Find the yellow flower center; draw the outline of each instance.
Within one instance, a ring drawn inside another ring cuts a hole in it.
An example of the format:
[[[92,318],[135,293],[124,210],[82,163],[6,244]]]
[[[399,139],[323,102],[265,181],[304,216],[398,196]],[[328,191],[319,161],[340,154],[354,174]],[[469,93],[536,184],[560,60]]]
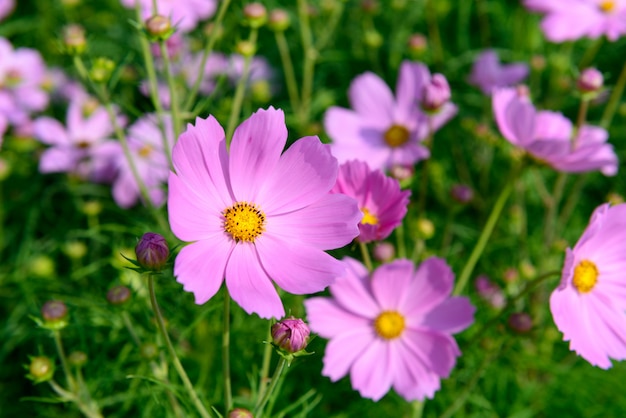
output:
[[[608,13],[612,12],[615,9],[616,3],[614,0],[606,0],[601,2],[600,1],[599,7],[603,12]]]
[[[90,117],[97,109],[99,106],[99,102],[93,98],[89,98],[83,103],[81,108],[83,117],[86,118]]]
[[[151,145],[144,145],[144,146],[140,148],[138,152],[139,156],[143,157],[144,158],[148,157],[152,152],[153,148]]]
[[[397,338],[401,335],[405,328],[405,321],[403,316],[396,311],[384,311],[374,320],[374,327],[377,334],[383,339],[390,340]]]
[[[385,142],[392,148],[398,147],[404,145],[408,141],[410,134],[409,130],[403,126],[399,125],[393,125],[385,132],[384,137]]]
[[[596,265],[591,261],[587,260],[583,260],[575,267],[574,272],[574,276],[572,282],[574,286],[578,291],[580,293],[588,293],[593,289],[597,282],[598,274],[598,270]]]
[[[362,208],[361,210],[363,214],[363,216],[361,220],[361,224],[366,225],[377,225],[379,221],[377,217],[373,214],[366,208]]]
[[[238,202],[223,211],[224,219],[224,230],[236,241],[254,242],[256,238],[264,232],[265,228],[265,215],[256,205],[245,202]]]

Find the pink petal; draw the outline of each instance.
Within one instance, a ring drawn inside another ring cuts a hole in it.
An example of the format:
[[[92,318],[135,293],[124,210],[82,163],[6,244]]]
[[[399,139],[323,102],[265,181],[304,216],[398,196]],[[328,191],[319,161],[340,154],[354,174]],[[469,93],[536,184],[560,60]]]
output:
[[[453,337],[433,331],[419,331],[410,329],[406,329],[401,338],[406,346],[420,362],[424,365],[425,369],[431,371],[441,377],[445,378],[449,375],[456,362],[456,357],[461,354]]]
[[[34,121],[34,134],[37,139],[46,144],[51,145],[69,145],[70,143],[64,126],[57,120],[47,117],[40,117]]]
[[[82,153],[70,148],[53,147],[44,151],[40,157],[39,170],[41,173],[64,172],[71,172],[76,169],[76,166],[82,154]]]
[[[259,204],[258,188],[265,183],[276,167],[287,140],[287,131],[282,110],[277,110],[271,107],[267,110],[260,109],[256,112],[235,130],[230,150],[230,179],[233,193],[237,201],[245,201]]]
[[[376,269],[373,274],[371,281],[372,292],[382,310],[398,310],[403,304],[406,295],[406,291],[413,279],[414,270],[414,266],[412,262],[408,260],[398,259],[391,263],[383,265]]]
[[[308,294],[321,291],[335,281],[336,277],[344,272],[344,265],[333,257],[318,249],[281,240],[265,234],[256,240],[255,245],[262,265],[265,271],[278,286],[290,293],[299,294]]]
[[[389,342],[376,338],[369,344],[358,358],[354,362],[350,371],[352,385],[363,397],[378,401],[390,390],[393,378],[392,371],[394,370],[389,348]]]
[[[248,314],[256,313],[262,318],[282,318],[285,314],[282,302],[269,277],[262,267],[254,245],[242,242],[235,245],[226,268],[226,284],[231,296]]]
[[[336,303],[331,298],[315,297],[304,301],[307,315],[307,320],[312,331],[327,339],[334,338],[343,334],[350,333],[357,329],[361,329],[365,332],[368,329],[371,334],[371,320],[354,314],[345,310]]]
[[[219,289],[223,281],[227,262],[235,244],[224,240],[222,236],[214,236],[183,247],[176,258],[174,268],[174,274],[178,282],[182,284],[185,290],[193,293],[197,304],[203,304],[215,295]]]
[[[365,349],[371,345],[376,338],[373,329],[369,328],[357,328],[345,333],[338,335],[332,339],[327,344],[323,361],[324,366],[321,374],[328,377],[333,381],[337,381],[348,373],[352,365]]]
[[[285,213],[300,209],[316,202],[326,194],[335,183],[337,175],[337,160],[332,156],[328,145],[323,145],[317,137],[304,137],[295,142],[280,158],[271,174],[265,175],[265,179],[258,191],[256,203],[260,205],[267,215],[272,215]]]
[[[328,194],[315,203],[296,211],[278,216],[268,216],[266,229],[268,234],[288,242],[300,243],[305,245],[324,250],[339,248],[351,242],[359,233],[357,225],[362,217],[362,213],[353,199],[347,196],[338,194]]]
[[[395,372],[393,386],[395,391],[408,401],[417,400],[422,400],[425,398],[433,398],[434,394],[440,387],[440,377],[426,367],[420,358],[406,341],[402,338],[397,345],[398,351],[398,356],[402,361],[400,369]]]
[[[407,61],[403,61],[400,68],[396,88],[396,106],[394,114],[394,119],[401,121],[408,120],[413,114],[416,108],[416,104],[426,83],[430,80],[430,72],[424,64]]]
[[[422,325],[427,328],[436,330],[441,332],[453,334],[462,331],[471,325],[474,321],[474,314],[476,310],[467,297],[453,297],[446,300],[427,313],[423,319]]]
[[[418,314],[428,312],[441,303],[450,295],[453,286],[454,276],[450,268],[443,259],[432,257],[423,262],[418,268],[415,274],[411,285],[406,291],[406,296],[403,304],[399,308],[400,311],[405,313],[408,317],[422,316]]]
[[[373,319],[379,314],[381,310],[377,303],[373,298],[369,286],[369,276],[364,266],[359,262],[353,259],[347,257],[343,260],[347,268],[345,273],[334,282],[330,287],[331,294],[340,305],[347,310],[355,314],[368,318]]]
[[[348,94],[352,108],[362,117],[367,118],[369,123],[375,126],[389,126],[392,119],[392,112],[394,105],[394,98],[390,89],[380,77],[373,73],[367,72],[355,78],[351,83]]]

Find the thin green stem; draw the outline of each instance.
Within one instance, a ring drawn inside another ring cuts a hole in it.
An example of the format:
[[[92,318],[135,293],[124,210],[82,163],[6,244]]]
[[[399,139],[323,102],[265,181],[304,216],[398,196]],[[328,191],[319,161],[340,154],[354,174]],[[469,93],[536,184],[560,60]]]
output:
[[[200,400],[189,379],[177,355],[168,333],[157,302],[154,285],[154,279],[153,274],[148,274],[148,284],[151,304],[157,323],[159,331],[162,336],[175,368],[176,369],[181,380],[194,405],[201,417],[206,418],[211,417]]]
[[[224,395],[224,399],[226,412],[230,411],[233,406],[230,369],[230,294],[224,289],[223,324],[222,351]]]
[[[621,97],[626,86],[626,62],[625,62],[616,84],[612,92],[604,112],[603,113],[600,124],[603,128],[608,129],[619,104]]]
[[[407,255],[405,239],[405,235],[404,222],[397,227],[397,228],[395,232],[396,234],[396,241],[398,256],[400,258],[406,258]]]
[[[463,268],[453,293],[455,295],[459,295],[463,290],[467,284],[475,266],[482,254],[494,229],[496,224],[508,198],[512,191],[514,186],[514,180],[517,176],[517,169],[514,169],[512,178],[507,181],[496,201],[478,240],[464,267]]]
[[[255,408],[253,412],[253,416],[258,418],[262,417],[264,407],[272,395],[274,390],[278,384],[281,376],[283,372],[286,362],[285,358],[281,357],[273,375],[271,383],[269,388],[262,400]]]
[[[323,50],[328,43],[333,37],[336,28],[340,20],[344,10],[344,2],[336,2],[331,15],[328,19],[326,24],[324,25],[324,29],[318,38],[315,42],[315,49],[319,51]]]
[[[170,98],[170,105],[172,118],[172,122],[174,138],[178,138],[180,134],[182,121],[180,117],[180,110],[176,84],[172,70],[172,66],[166,44],[164,40],[159,40],[159,45],[163,61],[165,74],[169,88]]]
[[[275,31],[275,38],[279,52],[286,82],[287,90],[293,112],[297,112],[300,107],[300,103],[298,95],[298,90],[296,77],[287,42],[283,31]]]
[[[244,56],[244,64],[241,78],[239,80],[236,88],[230,115],[229,118],[226,133],[226,141],[227,147],[229,147],[237,122],[238,122],[242,106],[244,95],[248,80],[251,62],[253,57],[252,55]],[[256,48],[258,32],[258,28],[252,28],[249,37],[248,42]]]
[[[582,70],[588,67],[592,63],[604,41],[604,37],[598,37],[585,52],[578,66],[579,70]]]
[[[444,60],[443,48],[437,19],[437,12],[434,0],[427,0],[426,5],[426,16],[429,41],[431,42],[432,48],[432,54],[433,60],[436,65],[442,65]]]
[[[556,179],[549,204],[546,209],[544,224],[544,240],[546,248],[550,248],[553,242],[557,226],[556,223],[557,219],[558,209],[563,193],[567,179],[567,174],[560,171]]]
[[[426,201],[426,197],[428,189],[428,163],[429,159],[427,159],[422,162],[418,202],[417,205],[417,214],[421,217],[424,212]],[[433,121],[433,117],[429,116],[427,117],[428,131],[427,136],[423,143],[429,150],[432,148],[433,137],[434,131]]]
[[[62,368],[66,378],[67,384],[71,392],[77,393],[77,387],[75,379],[70,370],[65,352],[63,346],[60,334],[60,330],[53,330],[53,336],[55,343],[56,349],[60,359],[62,366]]]
[[[373,271],[373,264],[366,244],[362,242],[359,241],[359,245],[363,259],[363,261],[365,265],[369,272]]]
[[[86,404],[83,401],[77,394],[68,391],[64,389],[57,383],[53,380],[49,380],[48,382],[50,386],[62,399],[66,401],[73,402],[79,409],[87,418],[103,418],[103,417],[96,405],[90,403]]]
[[[309,120],[310,114],[310,109],[314,75],[315,64],[318,54],[313,42],[309,17],[307,9],[308,7],[306,0],[298,0],[298,16],[300,24],[300,29],[302,45],[304,53],[302,91],[301,89],[299,120],[302,127],[306,126]]]
[[[420,418],[422,417],[425,403],[425,399],[424,401],[415,401],[411,402],[411,418]]]
[[[259,381],[259,389],[257,399],[257,407],[263,398],[267,388],[267,379],[268,379],[271,357],[273,350],[273,346],[269,342],[265,344],[263,356],[262,364]],[[268,341],[271,341],[271,326],[268,332]]]
[[[218,37],[219,29],[230,4],[230,0],[222,0],[215,20],[213,23],[213,28],[208,38],[206,46],[203,51],[200,67],[195,81],[188,95],[187,99],[183,108],[186,113],[191,111],[194,102],[198,94],[201,83],[204,76],[204,72],[208,58],[212,52],[216,41]]]

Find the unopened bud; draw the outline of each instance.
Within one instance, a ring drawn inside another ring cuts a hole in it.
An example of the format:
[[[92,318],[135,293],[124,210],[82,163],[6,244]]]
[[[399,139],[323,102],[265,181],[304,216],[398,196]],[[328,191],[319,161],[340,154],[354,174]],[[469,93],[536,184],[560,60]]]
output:
[[[413,166],[407,165],[396,164],[391,167],[390,171],[390,175],[397,180],[402,183],[403,181],[410,180],[413,176],[415,171]]]
[[[428,42],[426,37],[422,34],[412,34],[407,41],[407,45],[409,52],[415,56],[419,56],[423,54],[427,50],[428,46]]]
[[[97,216],[101,213],[103,208],[102,204],[98,201],[92,200],[90,200],[83,203],[82,208],[81,208],[84,214],[88,216]]]
[[[131,292],[129,288],[120,284],[119,286],[115,286],[110,289],[107,293],[106,297],[108,302],[113,305],[121,305],[128,301],[131,296]]]
[[[47,255],[42,254],[33,257],[30,262],[29,268],[31,273],[36,276],[42,278],[48,278],[52,277],[55,273],[55,264],[52,258]]]
[[[165,16],[159,15],[155,15],[146,20],[145,24],[146,32],[153,40],[165,40],[169,38],[174,32],[169,18]]]
[[[380,242],[374,245],[373,251],[373,255],[376,260],[382,262],[388,262],[392,260],[395,256],[395,248],[392,243],[386,242]]]
[[[271,328],[271,333],[274,344],[289,353],[295,353],[305,349],[307,345],[310,333],[310,329],[305,322],[298,318],[290,317],[274,324]]]
[[[159,234],[148,232],[143,235],[136,246],[135,251],[138,264],[145,269],[153,271],[161,271],[165,266],[169,257],[169,248],[165,239]]]
[[[278,32],[286,30],[290,25],[290,19],[289,15],[285,10],[281,9],[275,9],[270,12],[268,25],[271,30]]]
[[[36,383],[40,383],[52,379],[54,372],[55,367],[53,362],[47,357],[43,356],[31,357],[31,362],[28,368],[29,374],[26,376]]]
[[[435,227],[432,221],[425,218],[421,218],[417,220],[416,227],[420,238],[427,240],[433,237],[435,232]]]
[[[85,243],[80,241],[70,241],[65,244],[63,248],[63,252],[71,259],[78,260],[82,258],[86,255],[87,251],[87,247]]]
[[[533,70],[537,71],[541,71],[545,69],[546,65],[546,60],[544,56],[542,55],[533,55],[530,60],[530,65]]]
[[[90,78],[96,83],[106,83],[110,79],[113,72],[115,68],[115,63],[111,60],[107,58],[103,57],[97,57],[94,62],[89,72]]]
[[[423,110],[430,112],[437,112],[445,104],[450,101],[451,95],[450,87],[445,77],[441,74],[433,74],[433,75],[429,83],[424,86],[423,94],[421,103]]]
[[[85,365],[87,363],[88,359],[87,354],[82,351],[78,351],[78,350],[70,353],[68,357],[68,360],[70,364],[76,367],[81,367]]]
[[[65,26],[63,30],[63,44],[67,53],[71,55],[79,55],[85,52],[87,44],[85,36],[85,31],[83,27],[77,24],[70,24]]]
[[[242,408],[235,408],[228,413],[228,418],[253,418],[253,414],[249,410]]]
[[[475,288],[481,298],[487,302],[493,307],[497,309],[503,308],[506,303],[506,299],[504,294],[501,289],[497,284],[493,282],[485,275],[479,275],[475,280]]]
[[[581,93],[593,93],[597,92],[603,88],[604,79],[602,73],[595,68],[585,68],[581,73],[577,81],[577,86]]]
[[[236,52],[240,54],[245,57],[253,57],[256,52],[256,45],[252,42],[244,40],[243,41],[239,41],[236,45]]]
[[[264,5],[257,2],[246,4],[243,10],[244,16],[246,18],[246,22],[253,28],[258,28],[262,26],[266,23],[267,19],[267,11]]]
[[[366,14],[370,14],[372,15],[377,14],[380,8],[380,3],[376,0],[362,0],[361,3],[361,8]]]
[[[156,344],[148,342],[141,345],[140,349],[140,353],[142,357],[148,360],[150,360],[156,358],[159,352],[159,350]]]
[[[473,198],[474,194],[473,190],[469,186],[461,184],[457,184],[451,187],[450,193],[451,197],[457,202],[463,204],[468,204]]]
[[[381,34],[377,31],[373,29],[369,29],[371,30],[367,30],[364,34],[364,43],[369,47],[373,49],[377,49],[382,45],[384,40]]]
[[[532,328],[533,324],[532,319],[527,313],[521,312],[517,312],[510,315],[508,319],[508,324],[511,329],[516,332],[521,334],[529,332]]]
[[[45,303],[42,308],[41,313],[44,321],[44,325],[51,328],[58,329],[65,327],[67,324],[67,320],[68,310],[66,305],[61,301],[52,300]]]

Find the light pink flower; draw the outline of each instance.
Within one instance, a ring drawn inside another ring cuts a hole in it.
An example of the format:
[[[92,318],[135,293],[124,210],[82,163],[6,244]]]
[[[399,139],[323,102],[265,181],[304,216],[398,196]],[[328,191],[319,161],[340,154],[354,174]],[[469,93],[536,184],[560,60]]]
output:
[[[430,124],[433,130],[437,130],[457,113],[457,107],[448,101],[436,114],[428,115],[420,109],[419,104],[423,97],[425,87],[430,84],[431,76],[427,67],[423,64],[404,61],[401,66],[395,96],[382,79],[370,72],[361,75],[353,80],[348,93],[352,110],[334,106],[328,109],[324,118],[324,125],[329,137],[333,140],[332,151],[340,162],[356,159],[365,160],[372,169],[389,169],[395,165],[412,165],[421,160],[429,157],[429,150],[420,143],[428,136]]]
[[[217,0],[157,0],[157,13],[160,15],[170,17],[173,26],[183,32],[188,32],[194,29],[200,21],[204,20],[210,17],[215,13],[217,6]],[[136,2],[139,2],[142,18],[147,19],[155,14],[153,11],[153,0],[120,0],[125,7],[131,8],[135,8]]]
[[[41,117],[35,120],[34,125],[35,137],[42,142],[51,146],[41,154],[39,169],[41,173],[64,172],[72,173],[82,178],[98,182],[107,182],[112,180],[115,173],[116,160],[120,152],[120,146],[118,142],[109,138],[113,133],[113,126],[105,109],[93,98],[86,96],[81,96],[69,103],[66,120],[66,126],[57,120],[49,117]],[[120,123],[124,122],[120,117]]]
[[[560,286],[551,294],[550,306],[554,321],[566,341],[570,341],[570,348],[594,366],[607,369],[613,366],[610,359],[621,360],[626,358],[626,204],[611,206],[605,203],[595,210],[587,227],[573,249],[567,249]]]
[[[574,128],[571,122],[560,113],[548,111],[537,111],[526,94],[522,94],[514,88],[504,88],[494,91],[492,102],[496,121],[501,133],[510,143],[525,150],[534,157],[559,171],[568,172],[582,172],[600,170],[603,174],[610,176],[616,174],[618,167],[618,160],[612,146],[608,143],[608,132],[602,128],[589,125],[583,125],[575,136]]]
[[[264,318],[284,316],[284,308],[272,281],[289,293],[304,294],[321,291],[343,272],[343,264],[323,251],[347,245],[358,235],[357,225],[362,215],[353,199],[343,195],[329,193],[337,178],[337,161],[317,137],[300,138],[282,154],[287,138],[283,112],[270,107],[256,112],[235,130],[229,152],[226,148],[224,131],[214,117],[199,119],[181,135],[173,150],[173,158],[176,174],[170,172],[168,204],[170,225],[175,235],[181,240],[193,243],[184,247],[176,257],[174,274],[187,291],[193,292],[197,304],[206,302],[218,291],[224,279],[231,297],[248,313],[255,313]]]
[[[15,0],[0,0],[0,21],[1,21],[5,18],[12,13],[15,7]]]
[[[474,62],[471,73],[469,77],[469,83],[480,88],[485,95],[490,95],[493,89],[502,87],[513,86],[520,83],[528,76],[529,68],[527,64],[523,63],[514,63],[506,65],[501,64],[498,56],[496,50],[487,49],[479,54]]]
[[[359,227],[358,241],[365,243],[378,240],[382,240],[389,236],[394,229],[401,223],[407,211],[407,206],[409,202],[410,191],[401,191],[399,183],[396,179],[387,176],[380,170],[371,170],[365,162],[357,160],[352,160],[340,165],[337,181],[331,192],[344,194],[355,199],[363,214]]]
[[[329,287],[333,298],[317,297],[304,301],[311,330],[330,340],[326,348],[322,374],[335,381],[350,373],[352,386],[364,397],[378,401],[392,388],[406,400],[421,400],[432,397],[440,387],[440,379],[448,377],[460,353],[452,334],[460,332],[472,324],[475,309],[466,297],[450,297],[454,279],[451,269],[441,258],[428,258],[416,269],[411,261],[402,259],[380,266],[370,276],[362,263],[347,257],[344,262],[347,267],[346,273]]]
[[[555,42],[573,41],[582,38],[589,38],[594,39],[604,35],[611,41],[615,41],[626,33],[626,0],[525,0],[524,4],[528,9],[546,14],[541,23],[541,28],[548,40]]]
[[[152,204],[156,206],[162,205],[166,199],[165,186],[169,173],[169,164],[163,141],[163,134],[159,128],[156,115],[148,114],[138,120],[129,127],[127,139],[130,152],[137,172],[148,190]],[[127,158],[120,152],[118,159],[118,173],[113,183],[113,198],[121,208],[128,208],[136,204],[141,195],[139,187]],[[168,146],[170,151],[174,144],[171,118],[168,114],[163,120]]]

